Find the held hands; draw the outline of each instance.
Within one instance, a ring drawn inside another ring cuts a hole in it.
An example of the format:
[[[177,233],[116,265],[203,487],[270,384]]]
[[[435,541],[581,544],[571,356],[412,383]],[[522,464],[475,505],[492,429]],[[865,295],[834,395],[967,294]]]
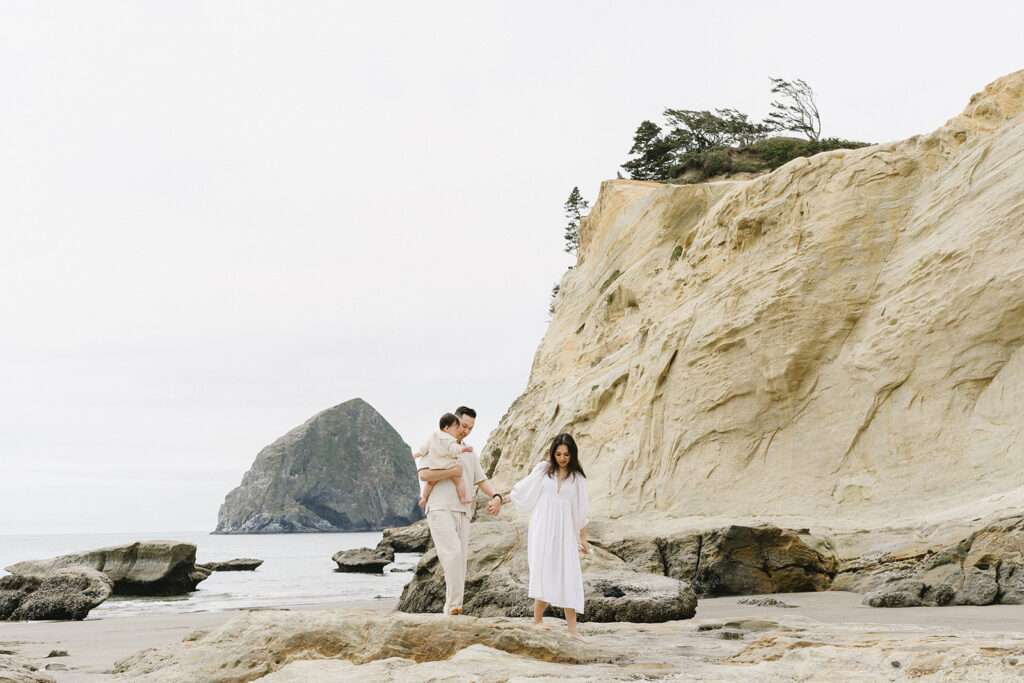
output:
[[[580,548],[584,554],[590,555],[592,553],[590,545],[587,541],[582,541],[580,544]]]
[[[500,497],[492,497],[490,501],[487,506],[487,510],[490,515],[495,516],[499,514],[502,505]]]

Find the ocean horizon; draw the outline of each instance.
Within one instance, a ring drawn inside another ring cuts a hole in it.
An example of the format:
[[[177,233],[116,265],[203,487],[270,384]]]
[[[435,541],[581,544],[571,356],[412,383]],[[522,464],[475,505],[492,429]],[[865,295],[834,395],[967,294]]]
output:
[[[250,572],[214,572],[191,593],[180,596],[145,597],[113,596],[90,612],[87,619],[182,613],[361,601],[379,599],[397,599],[408,581],[420,555],[415,553],[398,553],[393,564],[385,567],[383,574],[341,573],[331,558],[336,551],[376,546],[383,536],[382,532],[236,535],[214,535],[209,532],[188,531],[178,532],[78,534],[34,534],[0,535],[0,569],[21,561],[49,558],[65,554],[142,541],[169,540],[191,543],[197,545],[197,563],[247,557],[265,560],[257,570]]]

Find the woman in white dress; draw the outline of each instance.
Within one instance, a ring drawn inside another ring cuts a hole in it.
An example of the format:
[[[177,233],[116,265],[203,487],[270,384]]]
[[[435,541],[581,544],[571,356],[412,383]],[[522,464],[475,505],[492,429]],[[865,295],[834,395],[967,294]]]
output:
[[[511,501],[519,511],[531,512],[528,535],[529,597],[534,598],[534,628],[548,630],[542,619],[547,604],[563,608],[570,638],[583,640],[577,630],[576,615],[584,613],[584,597],[579,552],[590,553],[586,532],[588,502],[584,472],[579,463],[577,447],[571,435],[563,433],[553,439],[548,459],[535,466],[530,475],[515,485],[510,494]]]

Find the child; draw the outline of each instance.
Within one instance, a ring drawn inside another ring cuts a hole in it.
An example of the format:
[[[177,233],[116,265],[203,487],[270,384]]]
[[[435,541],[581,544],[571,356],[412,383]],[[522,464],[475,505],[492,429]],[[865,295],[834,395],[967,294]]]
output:
[[[439,425],[441,431],[434,433],[413,457],[424,457],[422,466],[429,469],[449,469],[459,464],[461,453],[474,451],[471,446],[462,446],[457,441],[457,431],[460,426],[459,418],[451,413],[446,413],[440,418]],[[469,505],[473,501],[468,497],[462,477],[451,477],[452,482],[455,486],[461,503]],[[436,482],[427,482],[424,488],[423,493],[418,505],[424,508]]]

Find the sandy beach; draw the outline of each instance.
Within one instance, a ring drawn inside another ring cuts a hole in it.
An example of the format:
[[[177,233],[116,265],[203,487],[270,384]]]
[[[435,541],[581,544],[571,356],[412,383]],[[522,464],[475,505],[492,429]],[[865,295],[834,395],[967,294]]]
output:
[[[863,647],[863,640],[884,634],[884,639],[916,643],[916,647],[940,649],[945,638],[977,643],[1016,643],[1024,652],[1024,605],[1010,606],[880,609],[861,605],[858,593],[831,592],[780,594],[769,596],[793,607],[743,605],[738,601],[761,596],[700,599],[695,619],[664,624],[581,624],[581,631],[598,646],[619,647],[632,633],[641,656],[631,670],[662,676],[705,676],[717,663],[729,664],[757,634],[743,633],[742,628],[766,628],[772,623],[792,629],[795,623],[804,638],[824,638],[840,646]],[[57,681],[83,681],[108,679],[116,661],[145,648],[158,648],[179,642],[194,631],[214,629],[248,610],[86,620],[82,622],[29,622],[0,624],[0,648],[30,659]],[[393,599],[365,602],[282,607],[287,610],[373,610],[384,614],[394,609]],[[65,649],[69,656],[46,659],[48,652]],[[731,628],[741,628],[738,637],[723,634]],[[556,631],[565,627],[559,620],[549,620]],[[530,674],[545,677],[543,668]],[[422,671],[425,676],[437,667]]]

